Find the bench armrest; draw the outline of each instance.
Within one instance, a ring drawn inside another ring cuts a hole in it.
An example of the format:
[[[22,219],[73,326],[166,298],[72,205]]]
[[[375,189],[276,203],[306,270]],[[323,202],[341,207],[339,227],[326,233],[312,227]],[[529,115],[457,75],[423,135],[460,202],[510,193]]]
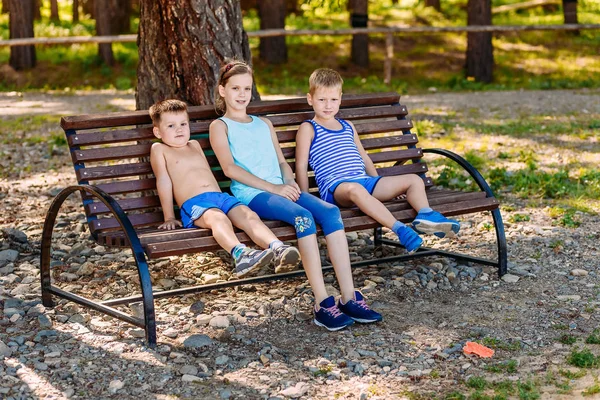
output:
[[[451,151],[443,149],[435,148],[423,148],[422,150],[424,154],[429,153],[438,154],[450,159],[460,165],[463,169],[467,171],[477,184],[480,188],[480,189],[486,193],[487,197],[495,197],[494,193],[479,171],[464,158],[461,156]]]

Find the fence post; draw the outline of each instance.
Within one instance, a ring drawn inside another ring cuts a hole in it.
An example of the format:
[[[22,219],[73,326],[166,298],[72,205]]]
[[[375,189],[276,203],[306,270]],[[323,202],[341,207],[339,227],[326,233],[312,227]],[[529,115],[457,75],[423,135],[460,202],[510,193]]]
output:
[[[394,55],[393,36],[393,32],[388,32],[386,35],[386,49],[384,63],[384,83],[389,85],[391,83],[392,69],[392,63]]]

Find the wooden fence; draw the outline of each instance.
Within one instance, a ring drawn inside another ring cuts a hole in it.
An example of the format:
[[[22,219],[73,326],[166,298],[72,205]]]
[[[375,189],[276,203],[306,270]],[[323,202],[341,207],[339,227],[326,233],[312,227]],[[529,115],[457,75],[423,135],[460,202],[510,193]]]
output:
[[[600,29],[600,24],[562,24],[560,25],[501,25],[441,27],[424,26],[420,27],[381,27],[341,29],[297,30],[271,29],[247,32],[248,37],[255,38],[286,36],[331,36],[365,34],[370,35],[386,35],[386,49],[384,59],[384,83],[391,82],[392,61],[394,56],[394,50],[393,39],[394,35],[422,33],[424,34],[453,33],[490,32],[494,33],[503,32],[546,31],[566,31],[595,30]],[[61,45],[89,43],[137,42],[137,34],[108,36],[75,36],[44,38],[29,38],[0,40],[0,46],[51,45]]]

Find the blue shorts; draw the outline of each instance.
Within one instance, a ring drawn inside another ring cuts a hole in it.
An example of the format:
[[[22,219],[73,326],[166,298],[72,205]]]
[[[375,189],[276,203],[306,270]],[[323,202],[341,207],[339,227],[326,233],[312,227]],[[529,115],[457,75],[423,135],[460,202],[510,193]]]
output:
[[[219,192],[205,192],[189,199],[184,202],[181,207],[181,216],[183,227],[188,228],[194,227],[194,221],[201,217],[209,208],[217,208],[226,214],[232,209],[243,204],[236,198],[228,194]]]
[[[340,184],[350,182],[357,183],[364,187],[370,194],[372,194],[378,181],[383,177],[378,176],[376,177],[365,177],[343,180],[343,179],[336,182],[328,189],[326,197],[324,200],[329,203],[336,205],[338,205],[335,201],[334,197],[334,193],[336,189]]]

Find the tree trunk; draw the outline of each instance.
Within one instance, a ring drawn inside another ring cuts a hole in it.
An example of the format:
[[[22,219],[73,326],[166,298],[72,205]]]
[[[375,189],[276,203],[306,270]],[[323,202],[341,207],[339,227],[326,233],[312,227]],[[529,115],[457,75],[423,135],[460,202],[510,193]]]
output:
[[[433,7],[436,11],[441,11],[441,5],[440,0],[425,0],[425,6],[429,7]]]
[[[10,0],[9,30],[11,39],[24,38],[34,38],[33,19],[33,14],[34,0]],[[23,70],[35,67],[36,63],[36,54],[34,45],[26,46],[14,46],[10,47],[10,57],[9,64],[16,70]]]
[[[95,11],[94,0],[81,0],[82,4],[83,13],[89,15],[93,19],[95,16]]]
[[[227,59],[235,57],[251,64],[251,56],[247,35],[243,29],[241,12],[239,0],[189,0],[184,2],[168,0],[140,1],[140,21],[138,39],[139,59],[137,75],[136,109],[147,109],[156,101],[169,98],[176,98],[193,105],[212,104],[220,67]],[[258,99],[258,94],[254,87],[253,98]]]
[[[34,20],[39,21],[41,20],[41,14],[42,0],[34,0],[33,12],[33,16]]]
[[[1,12],[2,14],[11,12],[10,11],[10,8],[9,4],[10,4],[9,0],[2,0],[2,5],[1,3],[2,8]]]
[[[490,83],[493,78],[493,68],[494,64],[492,40],[492,32],[471,32],[467,34],[466,71],[466,77],[472,77],[478,82]],[[468,25],[491,25],[491,0],[468,0],[467,10],[468,14]]]
[[[352,37],[351,56],[351,60],[355,65],[363,67],[368,67],[369,63],[369,38],[367,34],[357,34]],[[368,27],[368,0],[348,0],[348,7],[350,14],[350,23],[353,28]]]
[[[564,19],[564,24],[578,24],[577,4],[577,0],[562,0]],[[577,30],[575,31],[571,31],[574,35],[578,35],[581,33]]]
[[[50,15],[50,19],[53,21],[59,21],[60,19],[59,17],[58,4],[57,0],[50,0],[50,11],[51,11]]]
[[[72,22],[74,23],[78,23],[79,21],[79,0],[73,0],[72,15]]]
[[[286,0],[263,0],[258,3],[258,9],[260,20],[260,29],[281,29],[285,28],[286,5]],[[259,46],[260,58],[264,61],[271,64],[279,64],[287,62],[287,49],[285,36],[280,36],[276,37],[261,38]]]
[[[122,34],[126,34],[131,32],[131,22],[130,24],[132,9],[132,5],[131,0],[111,0],[110,9],[110,13],[112,17],[111,28],[111,32],[115,35]]]
[[[94,0],[96,20],[96,36],[111,36],[111,13],[109,12],[110,0]],[[112,47],[112,43],[99,43],[99,56],[105,64],[110,66],[114,64],[114,57]]]

